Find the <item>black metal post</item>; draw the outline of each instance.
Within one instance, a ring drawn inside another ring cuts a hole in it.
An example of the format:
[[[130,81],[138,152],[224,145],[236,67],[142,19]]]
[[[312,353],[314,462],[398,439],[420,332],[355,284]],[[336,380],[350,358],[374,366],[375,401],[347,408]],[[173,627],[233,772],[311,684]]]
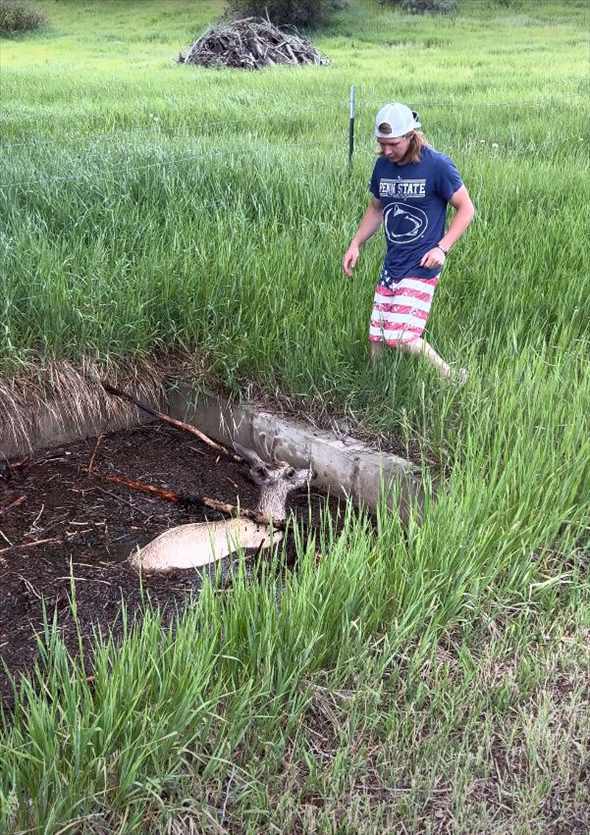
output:
[[[350,110],[349,133],[349,169],[352,165],[352,161],[354,150],[354,137],[355,115],[355,88],[352,84],[350,94]]]

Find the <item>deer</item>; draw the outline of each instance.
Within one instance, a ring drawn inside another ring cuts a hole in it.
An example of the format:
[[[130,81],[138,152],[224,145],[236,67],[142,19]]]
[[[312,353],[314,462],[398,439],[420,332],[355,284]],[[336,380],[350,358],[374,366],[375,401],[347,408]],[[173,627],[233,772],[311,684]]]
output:
[[[181,569],[199,568],[224,559],[240,549],[260,549],[272,547],[283,539],[286,516],[286,503],[289,493],[310,483],[313,476],[312,468],[296,469],[285,462],[277,460],[272,453],[270,466],[262,460],[254,450],[247,449],[234,442],[234,449],[249,465],[248,476],[261,489],[255,513],[220,521],[192,523],[177,526],[164,532],[142,548],[135,551],[128,557],[130,564],[139,571],[149,573],[164,573]]]

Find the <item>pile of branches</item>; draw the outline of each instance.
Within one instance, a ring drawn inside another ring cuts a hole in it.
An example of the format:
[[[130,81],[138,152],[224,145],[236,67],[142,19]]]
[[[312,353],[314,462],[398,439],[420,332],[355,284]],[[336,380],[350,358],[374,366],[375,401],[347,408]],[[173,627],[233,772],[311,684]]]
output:
[[[22,2],[19,0],[0,0],[0,35],[10,35],[14,33],[20,33],[34,30],[46,24],[47,20],[45,13],[41,10],[31,6],[26,2]]]
[[[223,66],[253,70],[276,64],[309,64],[324,65],[329,62],[306,40],[295,34],[289,34],[273,25],[270,21],[251,17],[212,27],[188,49],[186,54],[180,53],[178,62],[188,64],[196,64],[208,67],[218,67]]]
[[[414,14],[423,14],[427,13],[442,14],[454,14],[457,10],[457,0],[378,0],[383,5],[397,6],[402,12]]]

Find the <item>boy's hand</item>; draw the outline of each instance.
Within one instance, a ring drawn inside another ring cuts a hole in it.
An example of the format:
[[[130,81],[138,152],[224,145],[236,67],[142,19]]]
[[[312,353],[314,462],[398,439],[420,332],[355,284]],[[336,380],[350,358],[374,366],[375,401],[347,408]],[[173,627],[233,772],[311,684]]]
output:
[[[351,243],[344,256],[342,264],[344,273],[351,278],[352,272],[358,260],[360,253],[360,249],[358,245],[354,243]]]
[[[438,268],[443,266],[445,262],[445,256],[441,249],[437,247],[435,247],[428,251],[422,258],[420,262],[420,267],[431,268]]]

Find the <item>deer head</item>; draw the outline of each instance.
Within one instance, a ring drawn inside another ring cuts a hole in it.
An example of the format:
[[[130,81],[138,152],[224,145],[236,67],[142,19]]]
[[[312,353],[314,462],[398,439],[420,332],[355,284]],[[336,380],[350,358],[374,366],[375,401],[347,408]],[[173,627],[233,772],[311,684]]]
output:
[[[258,512],[276,520],[283,520],[286,516],[286,500],[289,493],[308,484],[314,476],[311,465],[304,469],[297,469],[285,462],[276,459],[273,448],[270,452],[271,463],[269,464],[262,460],[254,450],[246,449],[234,441],[234,447],[236,451],[249,465],[248,475],[253,482],[261,488],[259,500],[257,507]],[[265,436],[261,434],[267,453],[268,449],[265,440]]]

